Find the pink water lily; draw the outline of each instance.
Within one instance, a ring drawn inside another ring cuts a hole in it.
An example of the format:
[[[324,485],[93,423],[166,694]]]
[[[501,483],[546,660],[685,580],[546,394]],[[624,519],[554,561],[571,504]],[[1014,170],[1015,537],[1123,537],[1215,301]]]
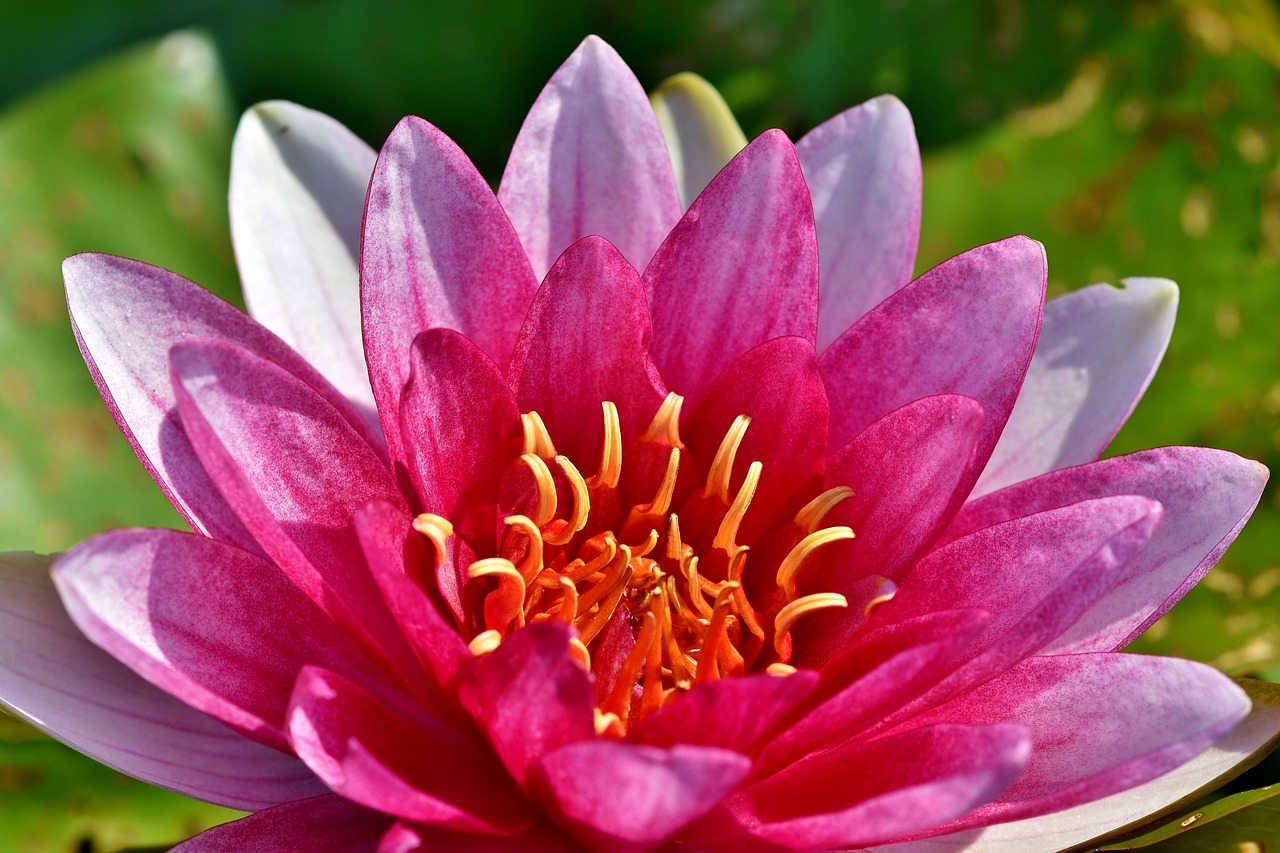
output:
[[[794,145],[778,130],[758,136],[713,177],[696,169],[698,110],[662,128],[637,80],[608,45],[592,37],[554,75],[526,118],[496,196],[456,144],[421,118],[403,119],[377,156],[332,119],[286,103],[251,109],[236,138],[231,200],[233,235],[252,319],[173,273],[108,255],[76,255],[64,265],[71,316],[87,364],[127,438],[195,532],[134,529],[103,533],[48,565],[34,556],[0,561],[0,665],[5,703],[66,742],[137,778],[255,814],[197,836],[183,850],[529,850],[983,849],[1062,849],[1143,817],[1209,782],[1276,733],[1274,716],[1249,716],[1250,700],[1233,682],[1204,664],[1120,653],[1218,560],[1257,504],[1267,470],[1226,452],[1181,446],[1096,461],[1147,385],[1170,334],[1177,289],[1161,279],[1089,287],[1045,304],[1046,257],[1038,243],[1018,236],[966,252],[911,282],[920,217],[920,163],[908,113],[895,99],[878,99],[837,116]],[[678,92],[659,107],[678,114]]]

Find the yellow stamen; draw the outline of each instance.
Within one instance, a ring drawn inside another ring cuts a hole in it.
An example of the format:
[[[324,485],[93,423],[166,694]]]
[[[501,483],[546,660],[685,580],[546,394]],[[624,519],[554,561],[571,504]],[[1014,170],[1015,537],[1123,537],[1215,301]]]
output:
[[[579,598],[576,584],[564,577],[560,577],[559,582],[563,591],[558,610],[555,617],[559,621],[571,624],[577,616]]]
[[[686,575],[689,592],[689,599],[698,612],[706,619],[710,619],[713,614],[711,605],[707,603],[704,597],[703,581],[697,570],[699,557],[691,557],[685,565]]]
[[[648,428],[640,439],[645,442],[655,442],[661,439],[669,446],[682,449],[684,445],[680,438],[678,426],[681,408],[685,398],[671,391],[664,400]]]
[[[568,645],[570,657],[584,669],[589,673],[591,670],[591,658],[590,653],[586,645],[577,637],[571,637]]]
[[[539,456],[533,453],[526,453],[521,456],[521,460],[529,467],[534,477],[538,495],[538,501],[533,520],[538,526],[546,525],[554,518],[557,508],[557,497],[555,484],[550,471],[545,461]]]
[[[531,584],[543,568],[543,541],[541,533],[537,525],[525,515],[512,515],[503,520],[509,527],[517,529],[526,536],[528,543],[528,553],[520,565],[519,570],[526,584]],[[504,547],[504,551],[509,550]]]
[[[589,577],[613,562],[618,550],[618,544],[615,538],[610,534],[606,534],[603,539],[593,540],[601,549],[600,553],[593,559],[576,567],[571,564],[565,568],[565,577],[576,583]]]
[[[514,621],[517,628],[524,624],[524,601],[526,588],[523,576],[509,560],[499,557],[477,560],[469,566],[468,571],[469,578],[496,577],[499,586],[486,596],[484,608],[486,628],[502,632]]]
[[[678,561],[683,559],[684,553],[684,546],[681,538],[678,517],[676,514],[671,514],[668,520],[668,529],[667,544],[665,554],[667,558]]]
[[[472,639],[468,644],[468,648],[474,655],[479,656],[490,653],[499,646],[503,638],[500,632],[493,630],[487,630],[482,632]]]
[[[826,515],[837,505],[845,500],[854,497],[854,490],[847,486],[838,486],[823,492],[804,506],[796,515],[794,519],[796,525],[807,534],[817,531]]]
[[[727,432],[716,453],[709,471],[704,489],[706,494],[718,497],[723,503],[728,503],[730,481],[736,454],[750,423],[750,418],[744,415],[738,415]]]
[[[733,593],[740,585],[735,582],[729,581],[722,585],[713,606],[713,616],[698,657],[695,685],[712,678],[718,678],[720,674],[717,664],[717,655],[721,644],[725,639],[730,599]]]
[[[621,544],[618,548],[620,559],[615,560],[609,567],[604,579],[579,598],[577,608],[580,613],[584,613],[590,610],[608,594],[613,591],[614,586],[620,578],[629,573],[630,553],[629,547]]]
[[[539,414],[534,411],[520,415],[523,434],[523,443],[522,454],[533,454],[545,460],[550,460],[556,456],[556,450],[545,425]]]
[[[766,672],[770,675],[782,677],[793,674],[797,671],[796,667],[786,664],[775,662],[766,667]]]
[[[543,531],[543,536],[548,544],[557,546],[566,544],[586,525],[590,512],[590,499],[586,482],[572,462],[565,456],[556,456],[555,461],[560,467],[568,480],[574,499],[573,514],[566,519],[565,525]]]
[[[797,621],[805,615],[827,608],[844,608],[848,606],[847,598],[839,593],[824,592],[811,594],[792,601],[781,609],[775,617],[775,627],[774,646],[779,655],[789,659],[789,649],[784,649],[784,640],[789,646],[789,633]]]
[[[619,482],[622,468],[622,443],[620,421],[618,411],[614,403],[605,400],[602,404],[604,412],[604,439],[600,465],[597,474],[588,481],[591,489],[606,488],[616,488]]]
[[[633,549],[633,559],[638,559],[646,557],[650,554],[657,545],[659,539],[659,535],[656,529],[650,529],[649,534],[645,542]]]
[[[812,532],[795,545],[783,560],[778,569],[776,580],[778,586],[783,589],[789,602],[796,598],[796,576],[803,563],[812,552],[818,548],[834,542],[852,540],[855,533],[848,527],[831,527]]]
[[[597,736],[606,737],[623,737],[625,733],[624,726],[617,715],[609,712],[603,712],[598,708],[594,708],[594,729]]]
[[[413,520],[412,525],[415,530],[430,540],[435,550],[435,558],[437,567],[444,561],[446,554],[446,541],[448,537],[453,535],[454,529],[452,524],[444,517],[431,513],[424,513],[419,515]]]
[[[753,461],[741,486],[732,504],[725,513],[712,545],[732,554],[736,549],[736,537],[739,527],[753,497],[759,481],[763,465],[758,461]]]
[[[643,619],[634,644],[624,661],[613,689],[601,705],[602,710],[619,718],[628,716],[634,687],[658,633],[657,620],[653,613],[646,613]]]

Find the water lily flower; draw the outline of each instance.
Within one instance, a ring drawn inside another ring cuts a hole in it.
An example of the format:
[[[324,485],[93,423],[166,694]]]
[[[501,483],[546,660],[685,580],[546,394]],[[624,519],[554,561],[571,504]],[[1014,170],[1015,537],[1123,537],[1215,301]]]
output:
[[[92,375],[133,448],[195,532],[135,528],[101,534],[53,561],[15,556],[1,563],[0,669],[5,703],[67,743],[142,780],[255,814],[197,836],[181,849],[760,850],[893,846],[894,850],[1057,849],[1132,822],[1209,782],[1280,729],[1236,684],[1205,664],[1121,653],[1215,563],[1259,501],[1265,468],[1223,451],[1175,446],[1096,461],[1148,383],[1170,335],[1177,288],[1156,278],[1089,287],[1045,304],[1046,259],[1039,244],[1020,236],[976,248],[911,281],[920,217],[920,160],[906,108],[888,97],[846,111],[793,144],[779,130],[736,142],[715,97],[688,80],[656,95],[662,125],[634,76],[607,44],[590,37],[553,76],[525,120],[496,195],[451,139],[421,118],[404,118],[377,155],[330,118],[287,103],[262,104],[246,116],[234,143],[232,231],[251,318],[175,274],[134,261],[88,253],[64,264],[74,331]]]

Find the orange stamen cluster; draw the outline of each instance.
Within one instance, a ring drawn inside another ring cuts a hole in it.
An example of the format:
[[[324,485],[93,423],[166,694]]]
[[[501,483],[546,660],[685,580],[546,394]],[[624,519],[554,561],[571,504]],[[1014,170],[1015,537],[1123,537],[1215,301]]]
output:
[[[619,669],[615,688],[601,700],[596,712],[597,732],[616,736],[699,683],[756,670],[783,676],[793,671],[791,629],[805,616],[824,609],[848,606],[845,597],[836,593],[797,594],[797,578],[807,559],[820,547],[854,537],[849,527],[821,527],[824,516],[853,492],[841,486],[818,495],[794,516],[801,538],[769,574],[772,585],[752,579],[751,588],[767,590],[749,597],[744,579],[750,550],[736,539],[759,482],[763,463],[753,460],[737,490],[731,490],[731,475],[750,419],[740,415],[728,429],[703,481],[686,501],[699,504],[698,519],[720,517],[709,545],[698,553],[682,533],[679,515],[673,509],[681,465],[691,460],[677,429],[682,397],[670,393],[639,442],[668,451],[665,470],[650,502],[605,512],[599,508],[618,507],[623,445],[617,408],[605,401],[603,450],[595,474],[585,478],[571,460],[557,453],[551,437],[537,412],[522,414],[523,446],[519,463],[527,467],[537,492],[527,513],[507,516],[499,556],[477,560],[467,570],[473,583],[483,584],[483,610],[469,648],[478,655],[494,651],[509,634],[534,621],[556,620],[572,624],[578,632],[569,654],[590,670],[593,645],[624,607],[635,642]],[[413,523],[442,557],[453,526],[441,517],[425,513]]]

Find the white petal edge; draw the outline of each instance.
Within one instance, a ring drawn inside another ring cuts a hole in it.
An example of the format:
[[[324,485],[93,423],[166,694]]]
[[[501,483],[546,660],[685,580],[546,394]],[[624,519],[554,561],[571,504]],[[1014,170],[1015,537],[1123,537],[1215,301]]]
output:
[[[650,95],[650,100],[663,132],[683,207],[687,209],[715,176],[748,143],[744,133],[718,90],[701,76],[685,71],[663,81]]]

